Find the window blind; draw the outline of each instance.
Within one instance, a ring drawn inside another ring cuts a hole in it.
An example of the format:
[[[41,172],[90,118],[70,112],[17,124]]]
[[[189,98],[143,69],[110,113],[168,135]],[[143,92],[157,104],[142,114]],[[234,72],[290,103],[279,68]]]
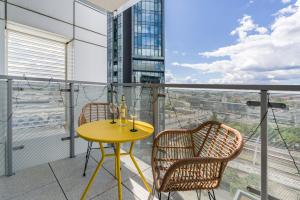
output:
[[[25,33],[20,32],[11,30],[8,30],[8,41],[7,45],[8,49],[7,61],[8,67],[8,75],[17,76],[38,77],[42,78],[65,79],[66,77],[66,49],[64,43],[41,37],[39,37]]]

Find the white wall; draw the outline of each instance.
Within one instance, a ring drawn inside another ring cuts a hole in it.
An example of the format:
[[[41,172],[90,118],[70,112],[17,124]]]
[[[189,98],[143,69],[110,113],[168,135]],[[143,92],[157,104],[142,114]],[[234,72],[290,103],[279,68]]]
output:
[[[73,0],[50,0],[52,1],[44,0],[8,0],[8,2],[31,10],[60,19],[67,22],[72,23],[73,21]]]
[[[75,70],[75,77],[73,77],[77,80],[86,80],[87,78],[92,81],[102,80],[106,80],[107,78],[107,63],[106,50],[107,49],[103,48],[78,41],[75,41],[75,61],[76,65]],[[99,67],[94,67],[96,62]]]
[[[75,55],[75,59],[74,80],[85,80],[94,81],[107,82],[107,20],[107,16],[94,10],[82,5],[78,2],[75,6],[76,10],[75,24],[79,26],[75,29],[76,38],[85,41],[97,44],[97,45],[86,43],[79,41],[75,41]],[[79,28],[79,27],[82,27],[86,29]]]
[[[106,13],[100,12],[76,2],[75,5],[75,38],[82,41],[74,41],[75,62],[73,68],[75,80],[93,81],[100,82],[107,82],[107,36],[107,18]],[[73,37],[73,0],[50,0],[8,0],[9,3],[7,9],[8,20],[14,22],[43,30],[49,32],[57,34],[71,40]],[[5,74],[4,67],[2,63],[5,51],[4,46],[4,21],[0,20],[0,74]],[[4,19],[4,4],[3,0],[0,0],[0,17]],[[45,15],[52,16],[51,17],[43,16]]]

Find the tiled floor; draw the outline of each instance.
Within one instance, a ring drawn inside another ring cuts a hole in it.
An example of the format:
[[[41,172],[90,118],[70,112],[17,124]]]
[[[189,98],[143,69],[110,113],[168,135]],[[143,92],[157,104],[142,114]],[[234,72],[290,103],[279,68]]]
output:
[[[82,177],[82,173],[85,155],[81,154],[72,159],[68,158],[19,171],[14,176],[8,177],[0,177],[0,200],[78,200],[80,197],[100,157],[96,150],[94,151],[89,163],[86,177]],[[113,174],[114,164],[113,159],[107,158],[97,178],[88,194],[87,199],[92,200],[117,200],[117,182]],[[147,200],[149,194],[142,183],[139,176],[136,171],[133,164],[128,156],[122,157],[122,175],[123,197],[124,200]],[[152,178],[151,167],[146,163],[141,160],[137,159],[137,161],[149,184],[152,183]],[[197,199],[195,192],[188,192],[183,194],[180,193],[172,195],[174,199]]]

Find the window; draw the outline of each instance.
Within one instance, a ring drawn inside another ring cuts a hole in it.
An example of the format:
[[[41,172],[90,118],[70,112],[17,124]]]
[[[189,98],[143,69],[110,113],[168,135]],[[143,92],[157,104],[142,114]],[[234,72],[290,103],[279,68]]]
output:
[[[66,79],[67,74],[66,70],[66,56],[67,50],[66,45],[64,42],[53,39],[53,35],[48,33],[42,32],[39,36],[35,30],[34,34],[27,33],[31,30],[27,29],[23,32],[18,30],[13,30],[9,29],[7,32],[7,74],[14,76],[23,76],[34,77],[47,78],[62,79]],[[70,73],[67,75],[70,76]]]

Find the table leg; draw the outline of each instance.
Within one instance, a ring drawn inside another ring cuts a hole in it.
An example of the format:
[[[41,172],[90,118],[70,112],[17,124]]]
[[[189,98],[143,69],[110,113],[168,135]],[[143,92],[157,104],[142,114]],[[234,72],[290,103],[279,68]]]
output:
[[[115,155],[115,176],[117,179],[117,158]],[[114,144],[114,150],[116,156],[116,144]]]
[[[85,189],[81,197],[81,200],[85,200],[86,198],[87,193],[95,179],[105,159],[105,153],[104,148],[102,143],[99,143],[102,156],[102,157],[91,177],[88,184]]]
[[[151,191],[151,189],[148,184],[143,174],[136,161],[133,155],[133,152],[134,142],[132,142],[130,148],[129,154],[131,158],[131,159],[133,162],[143,182],[146,188],[150,193]]]
[[[120,143],[116,143],[116,154],[117,172],[118,188],[118,194],[119,200],[122,200],[122,184],[121,186],[122,180],[121,176],[120,163]]]

